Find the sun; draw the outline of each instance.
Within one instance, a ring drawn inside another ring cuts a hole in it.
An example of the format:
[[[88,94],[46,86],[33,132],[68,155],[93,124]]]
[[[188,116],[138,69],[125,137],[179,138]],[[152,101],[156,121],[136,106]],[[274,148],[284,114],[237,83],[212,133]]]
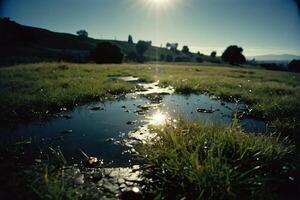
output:
[[[150,0],[154,3],[157,4],[161,4],[166,3],[167,0]]]
[[[170,4],[172,0],[146,0],[148,5],[156,7],[156,8],[160,8],[170,5]]]
[[[135,0],[137,6],[141,7],[144,9],[149,11],[149,13],[153,14],[153,10],[155,12],[157,12],[157,14],[167,14],[174,10],[176,10],[180,8],[180,5],[178,4],[183,4],[181,3],[186,2],[186,0],[141,0],[137,1]]]

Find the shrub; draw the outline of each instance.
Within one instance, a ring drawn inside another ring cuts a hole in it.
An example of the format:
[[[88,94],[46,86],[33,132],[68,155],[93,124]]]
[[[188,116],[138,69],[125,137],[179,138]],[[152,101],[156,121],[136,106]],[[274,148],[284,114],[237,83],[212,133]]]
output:
[[[243,54],[242,55],[243,50],[242,48],[235,45],[232,45],[228,47],[227,48],[222,55],[222,60],[231,64],[242,64],[246,62],[246,59]]]
[[[175,56],[175,62],[189,62],[192,60],[188,57],[177,56],[176,58]]]
[[[123,57],[123,55],[120,48],[108,42],[102,42],[97,45],[97,47],[90,52],[90,59],[94,61],[99,64],[104,63],[122,63]]]
[[[203,58],[199,56],[197,58],[196,56],[196,61],[200,63],[203,62]]]
[[[151,41],[147,42],[149,41],[138,41],[138,43],[136,45],[136,50],[138,54],[138,62],[144,62],[145,60],[144,54],[148,49],[151,45]]]
[[[183,46],[182,51],[184,54],[189,54],[190,52],[188,46],[184,45],[186,46]]]
[[[76,32],[79,37],[83,39],[88,38],[88,32],[85,30],[80,30]]]
[[[288,67],[289,71],[296,72],[298,72],[299,74],[300,70],[300,60],[292,60],[288,65]]]
[[[134,62],[138,60],[138,56],[136,52],[132,51],[128,53],[126,57],[126,61],[134,61]]]
[[[166,55],[166,62],[173,62],[173,56],[171,55]]]

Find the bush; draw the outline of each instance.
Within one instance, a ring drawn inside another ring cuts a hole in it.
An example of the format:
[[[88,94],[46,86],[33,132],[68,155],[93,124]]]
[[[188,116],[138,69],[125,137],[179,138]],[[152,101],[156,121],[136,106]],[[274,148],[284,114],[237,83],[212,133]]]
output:
[[[85,30],[80,30],[76,32],[79,37],[83,39],[89,38],[88,37],[88,32]]]
[[[246,62],[246,59],[243,54],[242,55],[243,50],[242,48],[235,45],[232,45],[228,47],[227,48],[222,55],[222,60],[229,63],[233,65],[234,64],[242,64]]]
[[[284,67],[282,65],[274,63],[262,63],[264,64],[260,64],[260,66],[266,69],[271,70],[284,70]]]
[[[159,60],[161,61],[165,61],[165,55],[163,54],[161,54]]]
[[[94,61],[99,64],[106,63],[122,63],[123,59],[123,55],[120,48],[108,42],[102,42],[97,45],[97,47],[90,52],[90,59]]]
[[[136,62],[138,60],[138,56],[136,52],[132,51],[128,53],[126,57],[126,61],[132,61]]]
[[[199,56],[197,58],[196,56],[196,61],[200,63],[203,62],[203,58]]]
[[[216,51],[212,51],[210,56],[213,58],[216,58],[217,52]]]
[[[138,43],[136,45],[136,50],[138,54],[138,58],[137,61],[139,62],[143,62],[147,59],[144,57],[144,53],[148,50],[151,45],[151,41],[138,41]]]
[[[189,54],[190,52],[188,46],[184,45],[186,46],[183,46],[182,51],[184,54]]]
[[[166,62],[173,62],[173,56],[171,55],[166,55],[166,60],[165,58]]]
[[[288,65],[288,67],[289,71],[296,72],[298,72],[299,74],[300,70],[300,60],[292,60]]]
[[[192,60],[188,57],[184,57],[178,56],[175,58],[175,62],[189,62]]]

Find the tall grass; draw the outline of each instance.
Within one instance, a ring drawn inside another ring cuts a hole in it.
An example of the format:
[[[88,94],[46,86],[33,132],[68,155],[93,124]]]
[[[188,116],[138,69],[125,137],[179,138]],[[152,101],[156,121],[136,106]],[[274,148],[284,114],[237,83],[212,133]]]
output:
[[[297,164],[293,154],[294,148],[285,140],[280,142],[278,138],[264,135],[255,136],[251,134],[247,135],[242,132],[235,122],[232,127],[220,127],[211,125],[191,124],[181,122],[177,127],[169,126],[164,129],[160,129],[154,130],[159,133],[160,140],[154,144],[142,146],[141,151],[150,166],[151,172],[151,176],[155,181],[155,190],[162,196],[167,199],[263,199],[272,199],[280,197],[283,195],[289,195],[289,189],[292,190],[297,186],[295,180],[299,181],[297,175]]]
[[[30,180],[30,188],[35,195],[41,199],[50,200],[74,200],[81,199],[84,195],[84,191],[82,187],[78,186],[76,187],[66,180],[64,176],[64,171],[61,169],[68,164],[62,152],[59,148],[57,149],[49,148],[50,150],[48,156],[48,160],[43,161],[40,165],[34,166],[33,171],[29,175],[28,179]]]

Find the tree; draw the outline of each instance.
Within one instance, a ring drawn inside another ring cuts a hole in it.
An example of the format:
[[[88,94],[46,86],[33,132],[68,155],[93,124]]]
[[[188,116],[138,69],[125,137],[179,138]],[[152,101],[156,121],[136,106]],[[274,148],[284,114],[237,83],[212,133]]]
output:
[[[128,53],[126,57],[126,60],[129,61],[137,61],[138,60],[138,56],[136,52],[132,51]]]
[[[139,56],[143,56],[146,51],[148,50],[149,46],[151,46],[151,43],[146,41],[141,41],[140,39],[136,45],[136,50],[139,55]]]
[[[123,55],[120,48],[117,46],[109,42],[102,42],[97,45],[95,49],[91,50],[90,55],[90,59],[94,61],[99,64],[104,63],[122,63],[123,59]]]
[[[216,51],[212,51],[210,56],[213,58],[216,58],[217,52]]]
[[[165,58],[166,62],[173,62],[173,56],[171,55],[166,55],[166,60]]]
[[[196,61],[200,63],[203,62],[203,58],[201,56],[197,56],[196,59]]]
[[[76,32],[79,37],[85,39],[83,38],[88,38],[88,32],[85,30],[80,30]]]
[[[128,38],[128,42],[129,44],[133,44],[133,39],[131,35],[129,35]]]
[[[169,49],[171,45],[169,42],[167,43],[166,44],[166,48]]]
[[[186,46],[183,46],[182,51],[183,53],[188,54],[190,53],[189,50],[188,46],[184,45]]]
[[[169,43],[169,41],[166,45],[167,49],[171,50],[172,52],[176,52],[178,47],[178,43]]]
[[[165,59],[165,55],[164,54],[160,54],[160,58],[159,59],[160,61],[164,61]]]
[[[246,62],[245,56],[242,54],[243,50],[242,48],[235,45],[232,45],[228,47],[227,48],[223,53],[222,56],[222,60],[231,64],[242,64]]]
[[[299,74],[300,70],[300,60],[292,60],[288,65],[288,70],[294,72],[298,72]]]

